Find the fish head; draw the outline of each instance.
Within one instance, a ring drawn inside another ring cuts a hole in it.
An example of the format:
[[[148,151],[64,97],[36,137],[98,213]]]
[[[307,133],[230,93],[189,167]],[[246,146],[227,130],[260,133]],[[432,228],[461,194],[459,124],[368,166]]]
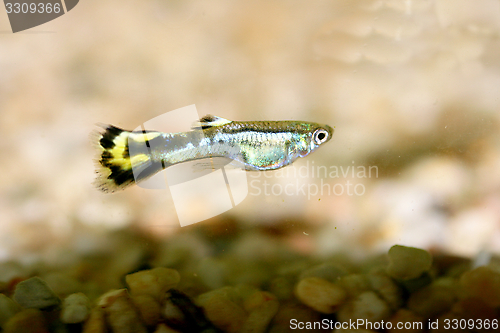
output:
[[[332,138],[334,132],[333,128],[327,125],[315,123],[307,123],[303,125],[302,132],[299,148],[299,156],[304,157],[308,155],[316,150],[327,142]]]

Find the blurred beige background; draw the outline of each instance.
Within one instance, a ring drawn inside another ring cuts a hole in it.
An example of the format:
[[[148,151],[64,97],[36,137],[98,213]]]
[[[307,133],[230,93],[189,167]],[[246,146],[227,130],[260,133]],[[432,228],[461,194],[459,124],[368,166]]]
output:
[[[175,211],[169,195],[135,187],[113,195],[99,193],[92,185],[94,153],[87,136],[100,122],[132,129],[159,114],[195,103],[200,114],[208,113],[235,120],[274,120],[297,119],[335,125],[334,139],[307,159],[297,162],[296,166],[377,166],[378,177],[306,177],[300,181],[306,184],[362,184],[364,195],[249,195],[242,204],[218,218],[236,218],[243,228],[279,224],[290,232],[292,246],[320,255],[342,250],[356,256],[385,251],[395,243],[472,257],[481,252],[500,253],[500,147],[499,134],[500,78],[500,0],[431,0],[241,1],[219,0],[209,2],[152,0],[132,1],[81,1],[72,11],[58,19],[25,32],[12,34],[5,11],[0,9],[0,164],[0,259],[32,260],[58,257],[62,246],[85,252],[105,241],[107,232],[122,228],[137,228],[162,238],[178,231]],[[270,184],[295,184],[294,178],[269,175]]]

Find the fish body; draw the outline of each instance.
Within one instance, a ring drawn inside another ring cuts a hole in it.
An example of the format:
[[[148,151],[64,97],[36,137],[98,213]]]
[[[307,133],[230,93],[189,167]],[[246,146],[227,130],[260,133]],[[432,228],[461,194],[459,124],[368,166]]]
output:
[[[220,157],[231,159],[242,168],[248,170],[269,170],[281,168],[294,162],[297,158],[307,156],[329,140],[333,134],[333,129],[329,126],[311,122],[293,121],[232,121],[219,117],[208,115],[195,124],[191,132],[166,133],[153,131],[126,131],[110,125],[101,133],[97,133],[94,137],[100,152],[97,162],[97,173],[96,186],[105,192],[114,192],[147,178],[167,167],[184,162],[202,159]]]

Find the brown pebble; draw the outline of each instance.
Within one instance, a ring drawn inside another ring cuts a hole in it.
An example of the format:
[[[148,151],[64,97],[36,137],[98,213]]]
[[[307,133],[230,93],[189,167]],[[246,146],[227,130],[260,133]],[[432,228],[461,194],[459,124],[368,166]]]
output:
[[[368,280],[370,285],[373,290],[385,300],[392,310],[398,309],[402,306],[403,302],[403,293],[401,289],[394,281],[394,280],[381,270],[374,270],[367,275]]]
[[[469,296],[479,298],[488,304],[493,307],[500,307],[500,272],[487,266],[483,266],[464,273],[460,279],[460,285],[464,293]]]
[[[330,314],[335,312],[344,301],[346,297],[346,292],[338,285],[316,277],[310,277],[301,280],[295,287],[295,296],[306,305],[321,313]]]
[[[105,319],[105,314],[103,309],[99,307],[93,308],[88,319],[85,323],[83,328],[82,333],[107,333],[107,331]]]
[[[356,298],[351,300],[341,307],[338,312],[337,317],[339,321],[344,322],[355,321],[359,319],[364,319],[372,322],[385,320],[391,315],[391,311],[387,303],[383,300],[373,291],[369,291],[361,294]]]
[[[495,309],[482,300],[477,298],[466,298],[454,304],[452,311],[454,313],[465,319],[470,319],[477,320],[481,322],[485,322],[485,320],[490,320],[490,322],[494,319],[499,317],[499,310]]]
[[[0,294],[0,327],[3,327],[8,320],[21,310],[21,307],[16,303],[4,294]]]
[[[275,296],[265,291],[257,291],[250,296],[244,303],[245,308],[249,313],[247,318],[241,329],[241,333],[266,333],[269,324],[278,311],[279,303]]]
[[[47,324],[42,312],[37,309],[26,309],[20,312],[19,312],[12,317],[6,324],[3,333],[48,333]]]
[[[232,294],[232,289],[226,287],[218,290],[215,290],[199,296],[196,303],[203,308],[206,316],[215,326],[221,329],[225,332],[234,333],[238,333],[243,325],[247,318],[247,314],[243,308],[237,303],[235,298]]]
[[[417,314],[425,318],[430,318],[446,312],[451,308],[456,298],[454,290],[455,290],[453,282],[450,278],[442,278],[423,288],[422,288],[410,295],[407,304],[408,308]]]
[[[150,295],[135,295],[137,296],[132,296],[132,300],[138,310],[141,317],[144,322],[147,326],[155,326],[160,321],[161,317],[161,307],[159,302]]]
[[[147,331],[135,307],[130,298],[126,289],[122,289],[109,292],[102,296],[99,305],[104,309],[107,320],[107,324],[111,327],[113,332],[128,333],[146,333]]]
[[[170,289],[176,287],[180,280],[180,275],[176,270],[163,267],[158,267],[153,269],[141,271],[127,275],[125,278],[127,285],[130,291],[131,295],[147,294],[158,300],[161,300],[166,292]]]

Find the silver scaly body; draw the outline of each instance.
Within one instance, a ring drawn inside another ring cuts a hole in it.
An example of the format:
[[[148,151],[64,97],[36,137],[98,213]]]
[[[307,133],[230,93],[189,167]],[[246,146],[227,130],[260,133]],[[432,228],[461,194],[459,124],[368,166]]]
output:
[[[235,161],[247,170],[266,170],[277,169],[292,163],[299,157],[305,157],[331,138],[334,130],[329,126],[316,123],[296,121],[252,121],[248,122],[232,121],[213,116],[204,116],[191,132],[165,133],[152,131],[142,132],[128,132],[109,125],[105,131],[97,136],[101,152],[98,162],[98,178],[95,184],[105,192],[112,192],[144,179],[161,170],[175,164],[196,160],[217,157],[227,158]]]

